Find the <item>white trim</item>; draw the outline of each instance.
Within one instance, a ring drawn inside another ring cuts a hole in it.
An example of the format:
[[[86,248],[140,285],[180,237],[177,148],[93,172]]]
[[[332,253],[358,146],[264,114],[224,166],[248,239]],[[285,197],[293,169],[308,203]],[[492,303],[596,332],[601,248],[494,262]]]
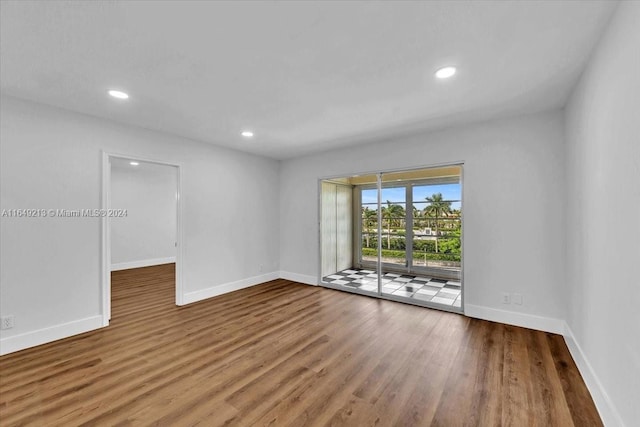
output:
[[[315,286],[318,285],[318,279],[313,276],[290,272],[284,271],[279,271],[279,277],[288,280],[294,281],[296,282]]]
[[[111,276],[110,272],[111,266],[111,255],[110,222],[106,215],[101,222],[101,277],[102,299],[102,326],[108,326],[111,315]],[[109,208],[110,204],[111,171],[109,154],[103,151],[102,156],[102,181],[101,207],[104,212]]]
[[[183,265],[184,256],[183,249],[184,224],[183,221],[184,216],[183,211],[183,204],[184,206],[182,189],[183,177],[183,169],[180,164],[176,164],[177,170],[177,177],[176,218],[177,226],[176,243],[175,288],[175,301],[178,306],[184,305],[184,288]]]
[[[113,264],[111,266],[111,271],[116,271],[137,268],[159,265],[173,263],[177,260],[175,256],[174,257],[170,257],[151,259],[135,261],[125,262]]]
[[[585,354],[576,339],[568,324],[564,321],[564,338],[571,355],[589,391],[600,416],[605,426],[611,426],[624,427],[625,425],[621,417],[594,371]]]
[[[401,168],[381,169],[364,171],[362,170],[355,172],[349,173],[345,173],[334,175],[326,175],[319,178],[319,180],[329,180],[339,178],[344,178],[345,176],[366,175],[374,175],[380,173],[384,174],[385,173],[402,172],[415,171],[425,169],[453,166],[464,165],[464,161],[443,162],[426,165],[418,166],[412,166]]]
[[[102,151],[102,209],[106,210],[110,208],[111,181],[110,158],[117,158],[163,165],[177,168],[177,194],[176,207],[177,211],[176,238],[176,256],[174,261],[176,265],[175,282],[175,299],[176,305],[184,305],[184,292],[182,264],[183,256],[183,231],[182,170],[181,163],[173,163],[126,154],[109,153]],[[110,234],[111,222],[109,216],[103,216],[101,223],[102,242],[101,263],[102,310],[103,326],[108,326],[111,315],[111,272],[113,268],[111,261],[111,251]]]
[[[57,325],[17,335],[4,338],[0,340],[0,355],[8,354],[32,347],[48,343],[75,335],[98,329],[103,327],[103,317],[101,315],[91,317]]]
[[[232,282],[226,283],[203,289],[197,291],[189,292],[184,295],[184,304],[180,305],[188,304],[206,299],[238,290],[264,283],[265,282],[279,278],[278,272],[272,272],[261,275],[247,278]]]
[[[304,277],[306,276],[284,271],[280,271],[280,276],[281,278],[298,282],[310,284],[317,284],[321,283],[322,272],[323,268],[322,259],[322,240],[323,242],[322,233],[322,192],[322,179],[318,179],[317,184],[317,222],[318,226],[317,230],[318,234],[317,235],[318,237],[316,249],[317,252],[316,257],[318,263],[317,278],[314,278],[313,282],[306,283],[306,281],[294,279],[295,276]]]
[[[565,329],[565,322],[560,319],[545,317],[529,314],[503,310],[478,305],[464,304],[464,314],[469,317],[481,319],[537,330],[563,335]]]

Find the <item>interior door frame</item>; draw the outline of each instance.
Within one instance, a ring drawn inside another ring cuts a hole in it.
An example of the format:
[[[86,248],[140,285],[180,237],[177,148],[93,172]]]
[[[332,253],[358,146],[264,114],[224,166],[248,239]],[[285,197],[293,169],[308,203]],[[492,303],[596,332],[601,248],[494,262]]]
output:
[[[178,306],[184,305],[183,278],[182,270],[183,253],[182,188],[182,167],[181,163],[176,163],[142,157],[137,155],[112,153],[102,151],[102,192],[101,203],[102,213],[107,213],[111,206],[111,159],[121,159],[149,163],[177,168],[176,223],[176,246],[175,301]],[[108,214],[101,216],[101,276],[102,298],[102,326],[108,326],[111,316],[111,219]]]

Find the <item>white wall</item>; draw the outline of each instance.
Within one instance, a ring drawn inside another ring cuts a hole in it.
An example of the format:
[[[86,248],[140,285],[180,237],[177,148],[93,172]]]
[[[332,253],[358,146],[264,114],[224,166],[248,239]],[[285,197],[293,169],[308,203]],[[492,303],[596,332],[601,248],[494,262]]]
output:
[[[280,223],[280,267],[284,274],[317,283],[318,267],[318,178],[401,168],[418,167],[464,160],[464,263],[465,311],[479,317],[509,316],[512,323],[524,323],[543,329],[561,330],[565,301],[563,234],[564,174],[563,114],[558,111],[486,123],[329,152],[282,162],[280,181],[281,210]],[[520,293],[524,295],[524,305],[503,305],[500,301],[500,292]],[[516,314],[497,312],[491,310],[510,310]]]
[[[322,182],[321,189],[321,219],[320,228],[322,277],[353,267],[353,192],[352,187],[331,182]]]
[[[168,135],[123,125],[9,97],[2,97],[0,125],[1,155],[0,207],[4,209],[19,208],[75,209],[100,207],[102,150],[181,164],[184,231],[183,285],[187,302],[276,277],[278,269],[278,162],[268,159]],[[0,279],[0,312],[15,315],[15,327],[1,332],[0,351],[7,353],[26,344],[32,345],[100,325],[101,303],[100,266],[100,221],[96,218],[54,218],[32,219],[2,218],[0,224],[1,238]]]
[[[176,256],[177,205],[177,167],[141,162],[137,165],[131,165],[127,159],[112,158],[111,163],[111,208],[116,209],[126,209],[128,215],[111,218],[111,255],[112,269],[122,269],[173,262]]]
[[[582,372],[593,393],[599,388],[602,392],[600,410],[608,425],[637,425],[640,413],[640,225],[640,2],[622,2],[572,96],[566,110],[568,204],[567,209],[567,275],[569,311],[567,321],[574,338],[583,353],[578,357],[590,364],[591,372]]]

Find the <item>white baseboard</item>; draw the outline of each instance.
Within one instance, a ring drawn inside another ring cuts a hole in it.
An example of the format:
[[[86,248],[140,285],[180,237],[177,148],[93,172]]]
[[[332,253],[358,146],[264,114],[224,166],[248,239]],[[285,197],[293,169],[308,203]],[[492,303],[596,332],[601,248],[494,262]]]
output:
[[[176,256],[170,257],[151,259],[135,261],[112,264],[111,271],[116,271],[128,269],[138,268],[151,266],[172,263],[176,263]]]
[[[83,333],[103,327],[103,316],[99,315],[49,327],[18,335],[7,337],[0,340],[0,355],[4,355],[25,349]]]
[[[605,426],[614,427],[624,427],[625,425],[621,417],[616,409],[598,378],[581,348],[568,324],[565,321],[564,325],[565,329],[563,334],[568,348],[589,391],[602,420]]]
[[[227,283],[196,291],[191,292],[184,294],[183,303],[187,304],[199,301],[220,295],[256,285],[272,280],[279,279],[278,271],[265,274]]]
[[[464,309],[464,314],[469,317],[498,322],[510,325],[518,326],[562,335],[565,331],[564,320],[516,312],[469,304],[465,304]]]
[[[317,277],[306,275],[295,273],[284,271],[279,271],[279,277],[288,280],[310,285],[318,285],[318,281]]]

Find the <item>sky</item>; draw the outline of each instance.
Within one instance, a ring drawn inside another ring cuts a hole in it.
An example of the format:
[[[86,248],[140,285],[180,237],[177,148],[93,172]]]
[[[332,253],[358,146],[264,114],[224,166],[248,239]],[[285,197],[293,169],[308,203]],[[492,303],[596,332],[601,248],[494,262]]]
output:
[[[426,185],[413,186],[413,194],[414,206],[421,210],[428,205],[425,203],[415,203],[425,201],[425,199],[437,193],[441,193],[445,201],[456,201],[451,204],[451,209],[460,209],[461,205],[460,201],[461,197],[461,186],[459,182],[452,184]],[[393,203],[404,205],[405,201],[405,187],[398,187],[394,188],[382,188],[382,202],[385,206],[387,199]],[[369,206],[370,209],[374,209],[377,202],[377,189],[367,189],[362,191],[362,202],[364,206]]]

